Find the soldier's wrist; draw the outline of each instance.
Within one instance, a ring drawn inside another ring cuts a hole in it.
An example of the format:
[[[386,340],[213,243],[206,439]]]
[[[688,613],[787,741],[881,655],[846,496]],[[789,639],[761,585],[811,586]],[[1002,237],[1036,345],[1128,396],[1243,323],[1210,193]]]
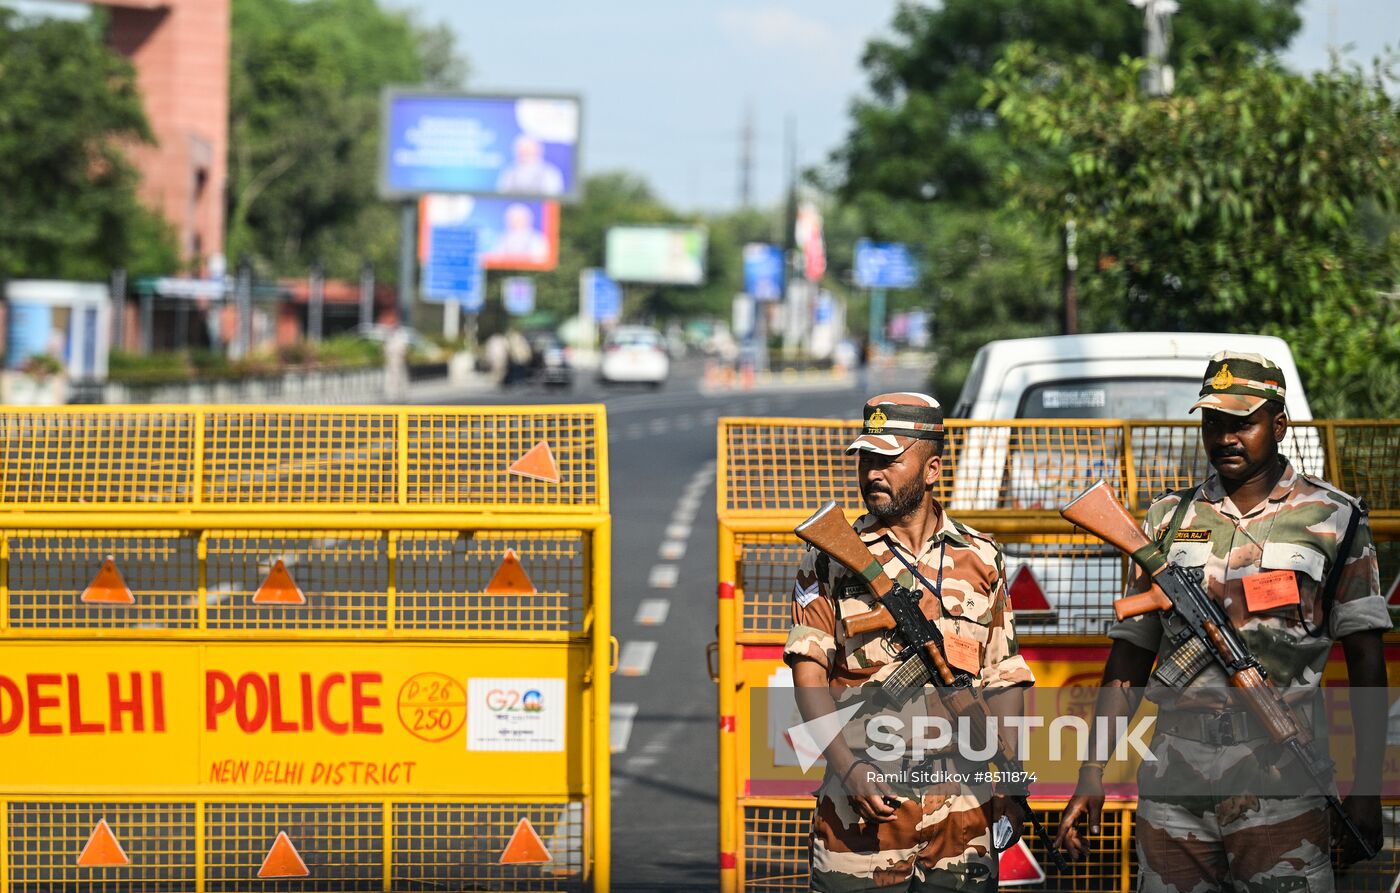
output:
[[[1079,771],[1081,776],[1087,771],[1102,776],[1106,767],[1106,761],[1086,761],[1080,765]]]
[[[865,758],[856,758],[848,767],[842,777],[841,783],[843,787],[848,787],[849,780],[852,772],[859,766],[863,764],[872,769],[877,769],[874,763]]]

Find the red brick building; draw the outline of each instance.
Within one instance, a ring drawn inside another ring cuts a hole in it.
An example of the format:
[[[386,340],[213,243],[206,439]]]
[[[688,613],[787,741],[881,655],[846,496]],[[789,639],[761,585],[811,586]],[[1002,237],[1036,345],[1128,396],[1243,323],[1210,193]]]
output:
[[[156,145],[136,147],[130,155],[142,173],[141,194],[149,206],[160,211],[176,230],[182,257],[205,265],[209,257],[224,252],[224,198],[227,174],[231,0],[89,0],[111,9],[110,44],[133,62]]]

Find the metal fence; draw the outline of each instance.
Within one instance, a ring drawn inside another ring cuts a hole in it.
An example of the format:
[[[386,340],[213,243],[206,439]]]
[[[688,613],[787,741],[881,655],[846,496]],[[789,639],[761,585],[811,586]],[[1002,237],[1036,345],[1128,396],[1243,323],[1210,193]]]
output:
[[[804,545],[791,533],[793,527],[828,500],[836,500],[853,517],[861,508],[853,460],[843,452],[861,426],[856,422],[752,418],[721,418],[718,431],[719,602],[718,665],[720,728],[720,886],[727,891],[807,889],[807,842],[812,800],[809,795],[770,796],[753,780],[746,749],[754,736],[748,692],[772,683],[790,623],[792,576]],[[1062,520],[1055,509],[1101,477],[1139,517],[1159,493],[1192,485],[1208,471],[1197,424],[1130,420],[977,422],[949,420],[938,497],[954,516],[996,537],[1005,549],[1009,579],[1025,567],[1048,603],[1048,610],[1018,613],[1018,634],[1024,654],[1054,653],[1056,665],[1100,660],[1115,598],[1122,590],[1126,560]],[[1368,502],[1385,586],[1400,576],[1400,421],[1318,421],[1294,424],[1283,447],[1298,469],[1330,481]],[[1131,839],[1133,803],[1112,804],[1095,857],[1040,889],[1088,891],[1130,888],[1136,867]],[[1393,844],[1379,860],[1349,874],[1340,889],[1387,889],[1400,867]],[[1057,822],[1062,801],[1035,802],[1047,824]],[[1392,837],[1400,816],[1394,804],[1386,808]],[[1055,667],[1045,663],[1037,675],[1056,676]]]
[[[609,885],[610,526],[605,415],[601,406],[437,408],[61,408],[0,413],[0,724],[0,891],[131,890],[603,890]],[[307,874],[258,877],[282,832],[293,843]],[[115,835],[126,861],[79,865],[101,822]],[[117,598],[90,598],[100,580],[117,590]],[[495,714],[500,727],[477,726],[483,714]]]

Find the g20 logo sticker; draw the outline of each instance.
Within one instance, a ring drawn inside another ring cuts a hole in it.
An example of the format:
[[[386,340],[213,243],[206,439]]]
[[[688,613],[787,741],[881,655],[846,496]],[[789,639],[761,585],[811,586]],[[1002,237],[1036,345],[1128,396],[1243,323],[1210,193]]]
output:
[[[541,713],[545,706],[544,695],[537,689],[520,690],[495,688],[485,692],[485,706],[494,713]]]

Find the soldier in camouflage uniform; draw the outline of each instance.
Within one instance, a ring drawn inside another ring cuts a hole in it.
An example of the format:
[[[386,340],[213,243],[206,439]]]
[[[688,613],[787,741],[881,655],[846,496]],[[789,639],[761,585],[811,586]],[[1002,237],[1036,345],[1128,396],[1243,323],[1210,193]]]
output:
[[[1018,652],[999,548],[991,539],[951,519],[931,495],[941,473],[942,415],[937,401],[925,394],[893,393],[873,397],[865,406],[865,428],[846,452],[859,455],[859,485],[868,511],[853,526],[889,575],[921,597],[920,608],[942,631],[950,663],[972,672],[995,714],[1021,713],[1024,688],[1034,683],[1031,671]],[[959,758],[936,755],[917,764],[871,760],[862,727],[826,746],[827,770],[819,791],[811,832],[811,889],[818,891],[905,890],[991,891],[996,887],[997,860],[988,828],[1004,813],[1017,835],[1024,819],[1013,800],[994,795],[991,784],[936,779],[937,774],[970,769]],[[868,587],[823,553],[809,549],[796,574],[791,630],[783,656],[792,669],[804,717],[831,711],[843,691],[881,682],[895,669],[899,645],[889,630],[847,637],[837,620],[871,610],[876,603]],[[802,697],[823,698],[817,709]],[[931,697],[930,714],[942,707]]]
[[[1387,684],[1380,636],[1392,626],[1380,591],[1376,554],[1362,505],[1324,481],[1300,473],[1278,450],[1287,429],[1284,376],[1278,366],[1260,355],[1223,352],[1210,359],[1196,408],[1202,409],[1202,440],[1214,472],[1198,487],[1165,495],[1150,506],[1143,530],[1164,547],[1172,564],[1194,570],[1207,592],[1222,607],[1275,686],[1286,690],[1304,723],[1321,721],[1312,708],[1333,641],[1342,643],[1355,696],[1366,696]],[[1136,689],[1159,707],[1151,753],[1140,769],[1136,838],[1139,860],[1138,889],[1147,893],[1333,891],[1329,821],[1323,797],[1301,794],[1305,774],[1271,744],[1267,732],[1229,695],[1226,674],[1213,663],[1191,681],[1174,687],[1149,673],[1171,647],[1162,624],[1178,622],[1154,611],[1116,624],[1103,682],[1104,692],[1122,696],[1099,698],[1098,714],[1131,714],[1137,705]],[[1059,840],[1075,857],[1087,851],[1075,823],[1086,814],[1091,832],[1097,833],[1102,805],[1102,763],[1084,763],[1077,791],[1061,821]],[[1384,741],[1357,731],[1357,784],[1377,792]],[[1356,795],[1343,806],[1374,845],[1381,841],[1380,797]],[[1139,569],[1127,586],[1129,595],[1146,591],[1151,583]],[[1349,862],[1360,852],[1343,840]]]

